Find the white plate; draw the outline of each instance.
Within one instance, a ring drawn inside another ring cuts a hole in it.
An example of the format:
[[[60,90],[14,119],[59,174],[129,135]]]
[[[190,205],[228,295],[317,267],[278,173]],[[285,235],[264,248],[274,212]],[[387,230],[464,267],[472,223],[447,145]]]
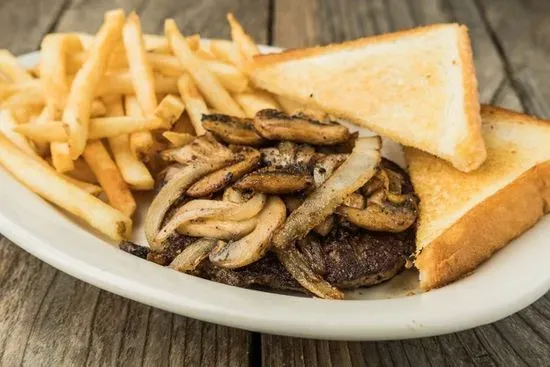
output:
[[[377,287],[349,293],[354,300],[330,301],[236,288],[179,273],[127,254],[103,240],[25,188],[0,168],[0,232],[27,251],[62,271],[101,288],[128,298],[166,310],[205,321],[262,332],[313,338],[359,340],[414,338],[453,332],[496,321],[527,306],[550,289],[550,271],[548,265],[550,254],[550,218],[546,217],[534,228],[498,253],[468,277],[443,288],[422,294],[408,295],[415,286],[413,273],[405,273],[393,281]],[[38,53],[32,53],[19,58],[23,64],[29,66],[38,61]],[[138,223],[136,233],[141,231]]]

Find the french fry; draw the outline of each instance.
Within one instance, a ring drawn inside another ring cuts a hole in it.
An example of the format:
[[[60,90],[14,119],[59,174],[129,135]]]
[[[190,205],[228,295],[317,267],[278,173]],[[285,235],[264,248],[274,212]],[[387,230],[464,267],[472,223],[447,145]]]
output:
[[[120,135],[142,131],[146,131],[164,128],[165,129],[170,127],[165,120],[153,115],[147,118],[139,118],[126,116],[122,117],[107,117],[90,119],[89,134],[89,139],[97,139],[113,137]],[[19,133],[34,141],[41,142],[62,142],[67,140],[67,135],[61,121],[52,121],[46,124],[29,123],[16,126],[14,130]]]
[[[17,109],[15,108],[32,109],[40,108],[45,104],[45,100],[44,95],[42,88],[26,88],[17,93],[10,96],[6,99],[0,104],[0,108],[5,109]]]
[[[94,35],[85,33],[75,33],[76,35],[80,40],[82,47],[83,50],[88,51],[92,47],[94,40]]]
[[[206,61],[205,64],[207,68],[219,81],[224,88],[231,92],[236,93],[240,93],[245,91],[248,87],[248,79],[245,74],[238,69],[232,65],[217,61]]]
[[[0,102],[7,99],[9,97],[31,89],[36,91],[37,94],[42,94],[42,88],[39,80],[33,80],[29,81],[16,83],[9,82],[0,86]]]
[[[65,173],[74,170],[74,163],[71,157],[70,152],[69,145],[65,142],[52,142],[50,146],[50,151],[52,159],[52,164],[58,173]]]
[[[121,135],[107,139],[116,163],[124,179],[130,186],[133,190],[149,190],[153,188],[154,184],[154,180],[147,168],[142,162],[135,158],[130,148],[129,139],[129,135]],[[107,115],[111,117],[117,117],[124,116],[124,110],[121,96],[111,96],[103,98],[107,109]]]
[[[84,150],[88,136],[88,126],[92,101],[96,89],[100,83],[101,78],[106,70],[109,57],[114,50],[120,37],[124,21],[124,12],[121,10],[116,10],[105,13],[104,23],[100,29],[89,52],[90,56],[82,67],[78,72],[71,86],[62,118],[68,133],[68,140],[71,156],[74,159],[78,158]]]
[[[11,114],[11,112],[7,110],[0,111],[0,134],[2,134],[22,151],[30,157],[47,166],[47,163],[33,150],[33,146],[29,143],[25,137],[15,132],[13,128],[18,125]],[[68,176],[62,175],[65,180],[81,188],[92,195],[98,195],[102,192],[101,187],[77,180]]]
[[[33,141],[35,148],[36,152],[42,157],[47,157],[50,153],[50,146],[49,142],[41,142]],[[43,124],[49,122],[50,112],[50,108],[47,106],[45,106],[35,120],[30,123],[35,124]]]
[[[40,77],[40,73],[39,64],[38,64],[31,67],[28,67],[25,69],[28,74],[30,74],[33,79],[37,79]]]
[[[4,134],[0,133],[0,164],[18,180],[38,195],[85,221],[94,228],[115,241],[120,241],[130,237],[132,222],[129,218],[110,206],[76,186],[68,182],[47,165],[38,161],[27,155],[6,138]]]
[[[127,19],[123,29],[123,39],[135,93],[139,108],[134,108],[135,112],[131,112],[133,116],[147,116],[152,114],[157,106],[157,102],[152,69],[148,61],[142,33],[140,20],[136,13],[132,13]],[[155,153],[155,141],[150,131],[140,131],[130,134],[130,145],[132,150],[137,157],[147,162],[151,160],[151,156]],[[133,98],[126,98],[126,109],[128,115],[131,106],[133,102]]]
[[[219,61],[216,57],[215,55],[214,55],[209,51],[205,49],[201,48],[200,48],[195,51],[195,55],[199,58],[204,61]]]
[[[46,102],[61,111],[64,108],[69,91],[69,85],[67,77],[66,64],[66,57],[68,45],[71,42],[70,35],[59,35],[53,34],[45,37],[41,44],[40,67],[40,80],[44,91],[47,91],[46,96]]]
[[[103,190],[100,186],[79,180],[67,175],[61,175],[62,178],[68,182],[76,186],[90,194],[94,196],[97,196],[101,194]]]
[[[211,60],[207,61],[203,61],[208,69],[218,80],[222,86],[231,92],[238,93],[245,91],[248,86],[248,79],[240,70],[233,66],[216,60]],[[182,76],[184,69],[176,56],[161,54],[149,54],[148,59],[153,69],[168,76]]]
[[[136,202],[126,183],[123,179],[116,165],[99,139],[88,142],[83,153],[83,158],[97,178],[107,197],[108,201],[113,207],[121,212],[128,217],[132,216],[136,208]]]
[[[33,79],[31,75],[24,69],[19,65],[16,57],[10,52],[8,50],[2,49],[0,52],[0,70],[2,74],[8,77],[10,81],[16,83],[32,81]]]
[[[49,156],[50,154],[50,145],[49,143],[41,142],[37,142],[33,141],[36,153],[41,157],[43,158]]]
[[[202,135],[207,131],[203,128],[201,119],[203,114],[208,114],[209,111],[203,98],[199,92],[190,76],[187,74],[183,74],[178,81],[178,88],[182,99],[185,105],[187,113],[189,116],[195,131],[196,135]]]
[[[18,108],[20,107],[11,109],[13,115],[17,122],[22,123],[26,123],[30,121],[31,117],[35,112],[39,111],[38,108]]]
[[[153,113],[157,105],[152,68],[148,61],[139,18],[136,13],[131,13],[127,19],[123,29],[123,39],[129,65],[129,69],[131,74],[136,96],[142,112],[145,116]]]
[[[227,18],[231,31],[231,36],[234,42],[238,47],[241,53],[247,61],[252,61],[254,56],[260,53],[258,48],[253,40],[244,30],[242,26],[234,16],[232,13],[228,13]]]
[[[82,158],[80,158],[74,161],[75,169],[66,174],[77,180],[85,182],[94,184],[98,183],[97,178],[88,165]]]
[[[96,96],[115,95],[131,95],[135,94],[131,76],[129,72],[118,72],[114,73],[110,73],[104,76],[96,92]],[[177,93],[177,78],[162,75],[155,73],[154,76],[154,89],[157,94],[173,94]]]
[[[135,157],[143,161],[147,161],[151,155],[153,155],[155,151],[155,142],[152,135],[148,131],[146,135],[139,131],[130,135],[130,147]],[[143,118],[143,113],[137,100],[136,96],[126,96],[124,102],[126,116],[137,118]]]
[[[253,118],[258,111],[265,109],[280,109],[276,101],[270,93],[264,91],[256,90],[254,92],[242,93],[234,95],[235,100],[237,101],[244,110],[247,116],[248,117]]]
[[[57,172],[64,173],[74,170],[75,166],[70,154],[69,146],[65,141],[52,141],[50,145],[50,151],[53,165]],[[51,133],[49,123],[59,116],[60,112],[52,105],[46,105],[40,115],[38,119],[34,124],[47,133]],[[37,140],[40,145],[45,142],[44,140]],[[25,124],[20,126],[26,126],[31,124]],[[66,134],[65,129],[61,130]]]
[[[170,131],[165,131],[162,135],[170,142],[172,147],[180,147],[186,145],[195,139],[196,138],[192,135],[186,133],[182,133]]]
[[[208,102],[215,108],[229,115],[240,117],[244,117],[244,113],[228,92],[193,53],[185,39],[177,27],[173,19],[167,19],[165,22],[165,34],[175,55],[177,56],[181,63],[191,75],[197,86]]]
[[[37,156],[37,155],[32,146],[27,139],[27,138],[15,131],[15,129],[18,125],[18,123],[10,110],[0,110],[0,132],[14,144],[20,149],[27,154],[31,156]]]
[[[183,113],[180,117],[174,124],[171,130],[175,132],[184,133],[196,136],[195,128],[194,127],[189,116],[189,114],[185,113]]]
[[[170,53],[171,51],[170,47],[168,42],[164,36],[145,34],[144,37],[145,47],[148,52],[165,53]],[[76,33],[80,40],[82,44],[84,50],[89,50],[92,44],[93,44],[94,36],[89,34],[81,33]],[[200,34],[195,34],[188,37],[188,41],[190,46],[193,50],[197,50],[200,45]]]
[[[174,123],[178,120],[184,111],[185,110],[185,106],[182,100],[173,95],[168,95],[162,99],[160,103],[153,113],[153,115],[159,118],[164,121],[166,126],[163,127],[166,129],[170,129]]]
[[[89,132],[89,139],[97,139],[113,137],[120,135],[143,131],[149,131],[159,129],[170,129],[175,122],[181,115],[185,107],[181,101],[173,96],[169,96],[164,99],[151,116],[145,117],[122,116],[97,118],[90,119]],[[15,126],[14,131],[36,142],[53,142],[58,141],[62,142],[67,140],[67,135],[61,121],[50,121],[46,123],[28,123]]]
[[[104,104],[100,100],[96,99],[92,101],[91,109],[90,114],[90,118],[104,116],[106,112],[106,109]]]
[[[231,64],[235,66],[240,70],[243,70],[245,62],[244,58],[237,46],[232,42],[224,40],[212,40],[209,44],[210,50],[216,57],[224,62]]]

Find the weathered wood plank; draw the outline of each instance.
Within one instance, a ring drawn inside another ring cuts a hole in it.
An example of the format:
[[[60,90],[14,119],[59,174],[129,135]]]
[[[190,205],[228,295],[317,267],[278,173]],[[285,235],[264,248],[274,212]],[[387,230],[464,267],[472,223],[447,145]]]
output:
[[[330,43],[407,28],[418,25],[446,22],[459,22],[468,25],[473,45],[482,103],[491,103],[522,111],[523,106],[509,79],[506,62],[502,61],[498,46],[494,44],[492,32],[487,29],[483,16],[473,1],[443,0],[409,0],[406,7],[403,1],[384,1],[354,2],[350,0],[324,0],[299,2],[277,1],[273,34],[274,44],[288,47]],[[529,310],[489,326],[440,337],[406,341],[353,343],[313,341],[304,354],[304,359],[322,354],[326,350],[330,350],[328,354],[316,361],[320,365],[356,366],[363,365],[404,366],[467,366],[471,365],[482,366],[507,365],[524,365],[526,361],[534,365],[547,355],[541,349],[541,341],[546,341],[549,324],[548,315],[542,317],[539,312]],[[301,345],[295,339],[263,335],[263,358],[265,366],[276,366],[283,355],[287,366],[302,366],[291,357],[300,351]],[[507,340],[506,336],[517,331],[524,341],[514,340]],[[303,22],[294,21],[302,14],[308,14]],[[534,89],[541,87],[532,81],[526,86]],[[531,335],[536,342],[534,346],[528,346]],[[535,322],[541,323],[542,318],[547,321],[542,325],[534,326]],[[544,99],[538,99],[537,104],[543,104]],[[525,323],[513,320],[520,317]],[[531,353],[530,357],[524,357],[523,353]],[[496,345],[490,345],[492,339]]]
[[[11,0],[11,1],[0,1],[0,48],[5,48],[17,55],[38,49],[43,36],[50,31],[55,24],[59,16],[68,0]]]
[[[131,301],[108,292],[100,292],[94,318],[91,327],[91,339],[86,364],[88,366],[113,366],[119,360],[119,356],[122,344],[121,330],[123,330],[128,316],[129,308],[129,304]]]
[[[15,365],[20,365],[23,360],[26,345],[25,341],[29,338],[35,319],[41,307],[43,301],[54,278],[56,271],[39,260],[18,249],[6,239],[0,235],[0,310],[1,314],[0,321],[0,365],[10,366]]]
[[[195,366],[248,366],[250,333],[189,319],[143,305],[100,290],[62,273],[24,252],[6,239],[0,238],[0,310],[2,314],[0,321],[0,365],[63,365],[111,366],[118,365],[133,366],[137,365],[152,366],[176,365]]]
[[[24,365],[32,366],[37,365],[59,365],[73,363],[77,365],[84,365],[87,359],[90,337],[90,329],[100,290],[90,286],[76,279],[58,272],[49,290],[44,299],[33,323],[32,329],[28,339],[23,361]]]
[[[512,79],[513,85],[520,95],[520,99],[528,112],[544,117],[550,117],[550,106],[547,101],[550,100],[550,65],[548,61],[550,57],[550,45],[548,41],[550,33],[550,24],[547,17],[550,11],[550,3],[546,1],[527,1],[511,0],[501,4],[490,1],[482,0],[476,2],[483,15],[483,21],[494,42],[498,45],[501,56],[509,74]]]
[[[59,20],[55,27],[55,31],[60,32],[68,32],[66,31],[96,33],[103,21],[104,12],[114,9],[121,8],[128,12],[134,10],[138,10],[145,0],[118,0],[115,2],[111,0],[69,0],[70,4]]]
[[[102,291],[59,272],[20,250],[5,239],[0,239],[0,306],[3,316],[0,320],[0,365],[58,365],[62,364],[100,366],[119,365],[135,366],[180,365],[233,366],[238,367],[248,365],[250,336],[248,332],[207,324],[151,308]],[[268,42],[268,0],[256,1],[240,1],[234,0],[197,2],[193,1],[111,0],[62,0],[36,1],[25,0],[0,2],[0,24],[5,24],[5,31],[0,27],[0,45],[18,53],[36,49],[45,33],[52,31],[69,31],[96,32],[103,20],[103,12],[117,7],[129,11],[135,10],[141,15],[144,29],[149,32],[162,32],[164,17],[174,17],[186,33],[200,32],[204,37],[228,37],[229,33],[225,17],[226,12],[232,11],[259,42]]]
[[[221,1],[211,0],[196,1],[192,0],[148,0],[140,9],[145,32],[162,33],[165,18],[174,18],[185,34],[199,33],[206,38],[229,38],[229,30],[225,16],[227,12],[233,12],[246,29],[255,39],[259,43],[267,43],[268,35],[268,0],[225,0]]]

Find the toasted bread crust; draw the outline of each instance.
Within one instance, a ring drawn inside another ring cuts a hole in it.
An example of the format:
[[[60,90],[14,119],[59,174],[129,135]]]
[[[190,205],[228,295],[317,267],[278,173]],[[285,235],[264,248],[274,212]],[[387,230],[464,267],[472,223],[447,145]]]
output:
[[[462,27],[455,23],[444,23],[440,24],[435,24],[389,33],[366,37],[340,43],[328,44],[330,45],[295,49],[288,49],[281,52],[258,55],[254,56],[254,62],[249,64],[249,67],[258,68],[265,66],[282,62],[300,59],[315,56],[322,55],[336,51],[363,47],[371,44],[390,41],[402,38],[408,36],[412,36],[450,26],[457,27]]]
[[[421,274],[421,287],[426,290],[443,286],[468,274],[498,250],[536,224],[542,216],[550,211],[550,160],[532,167],[512,182],[498,191],[470,210],[433,241],[425,245],[417,257],[415,263]],[[549,127],[550,121],[542,120],[520,113],[493,106],[481,105],[481,114],[485,123],[495,123],[512,120],[517,123]]]
[[[255,56],[254,61],[247,66],[247,71],[258,86],[290,98],[294,98],[305,105],[321,109],[326,112],[346,119],[360,126],[366,127],[380,134],[391,138],[407,146],[413,146],[429,152],[449,161],[461,171],[468,172],[478,168],[486,158],[486,152],[484,142],[481,134],[477,82],[471,47],[467,27],[452,23],[454,24],[439,24],[371,37],[363,38],[338,44],[333,44],[303,49],[292,49],[277,53]],[[319,101],[303,96],[290,96],[278,87],[269,86],[268,82],[254,76],[255,74],[284,63],[304,59],[312,58],[345,50],[360,49],[373,44],[390,42],[440,31],[442,29],[452,29],[456,34],[456,45],[459,60],[456,60],[461,69],[463,101],[463,109],[464,129],[453,142],[453,148],[451,152],[445,152],[437,148],[437,142],[433,140],[431,145],[426,144],[420,145],[408,136],[397,134],[391,130],[385,129],[383,125],[370,124],[356,117],[347,115]]]
[[[548,212],[550,204],[550,160],[532,168],[517,179],[472,209],[435,240],[425,247],[417,257],[415,263],[421,274],[420,286],[426,290],[443,286],[466,275],[487,259],[495,252],[536,224],[543,215]]]
[[[460,25],[459,52],[463,69],[464,99],[464,105],[469,133],[468,138],[460,142],[457,146],[458,157],[462,159],[456,159],[452,162],[455,167],[464,172],[469,172],[479,167],[486,159],[487,154],[481,131],[481,125],[480,108],[476,74],[470,40],[466,26]]]

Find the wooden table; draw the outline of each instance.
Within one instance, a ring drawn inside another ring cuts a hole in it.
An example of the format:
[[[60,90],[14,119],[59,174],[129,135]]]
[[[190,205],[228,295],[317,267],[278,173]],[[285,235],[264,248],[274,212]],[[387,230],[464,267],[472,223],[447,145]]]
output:
[[[118,365],[255,366],[360,366],[364,365],[401,366],[481,365],[536,366],[550,365],[550,293],[528,308],[497,323],[450,335],[406,341],[374,342],[337,342],[306,340],[253,333],[205,323],[149,307],[103,291],[60,272],[28,254],[0,235],[0,366]],[[145,31],[160,33],[165,17],[174,17],[185,33],[199,32],[205,37],[229,37],[224,13],[233,11],[258,42],[286,47],[295,47],[334,42],[437,22],[461,22],[469,27],[475,53],[481,101],[496,104],[550,118],[550,2],[542,0],[476,1],[450,0],[364,0],[117,0],[1,0],[0,5],[0,46],[18,54],[36,50],[45,33],[57,31],[81,31],[96,32],[105,10],[118,6],[141,13]]]

